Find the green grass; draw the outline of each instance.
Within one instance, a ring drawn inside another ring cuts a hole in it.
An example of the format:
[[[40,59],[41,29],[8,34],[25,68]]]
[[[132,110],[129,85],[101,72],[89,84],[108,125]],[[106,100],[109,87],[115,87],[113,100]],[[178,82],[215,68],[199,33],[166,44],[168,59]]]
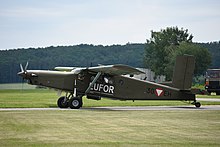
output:
[[[4,108],[17,107],[56,107],[56,105],[57,97],[56,92],[48,90],[40,89],[35,89],[33,90],[0,90],[0,107]]]
[[[198,95],[195,97],[200,98],[216,98],[214,99],[219,98],[220,98],[220,95]]]
[[[32,90],[0,90],[0,108],[28,108],[32,107],[37,108],[42,108],[57,107],[57,101],[58,97],[56,91],[45,89],[36,89]],[[164,106],[181,105],[189,105],[191,104],[187,102],[177,101],[152,101],[154,100],[148,101],[134,101],[136,102],[128,101],[121,101],[117,100],[103,99],[99,101],[94,100],[90,100],[84,97],[83,99],[84,103],[84,107],[89,107],[110,106],[159,106],[166,105]],[[220,104],[220,102],[201,102],[203,106],[204,105],[215,105]],[[211,96],[214,97],[219,97],[217,96]]]
[[[103,146],[116,147],[121,146],[125,147],[136,146],[165,146],[174,147],[178,146],[187,147],[193,146],[214,147],[220,146],[220,115],[219,111],[198,110],[178,111],[109,111],[81,110],[65,111],[59,110],[61,111],[0,111],[0,145],[6,147],[20,146],[22,147],[39,146],[43,147],[44,146],[48,147],[55,146]]]
[[[220,146],[220,115],[219,111],[197,110],[192,110],[182,111],[183,110],[173,111],[114,111],[90,109],[81,109],[83,110],[62,111],[64,110],[50,111],[0,111],[0,146],[9,147],[33,147],[40,146],[44,147],[61,146],[107,146],[112,147],[151,146],[190,146],[211,146]],[[46,89],[36,89],[32,90],[0,90],[0,108],[21,107],[57,107],[56,102],[58,97],[55,91]],[[177,101],[122,101],[103,99],[100,101],[89,100],[84,97],[84,107],[105,106],[138,106],[161,105],[190,105]],[[210,104],[208,101],[201,104]],[[215,98],[218,96],[211,96]],[[220,104],[215,102],[213,104]]]
[[[34,89],[37,87],[34,85],[30,85],[26,83],[21,84],[23,83],[9,83],[7,84],[0,84],[0,89],[20,89],[18,90],[25,89]]]

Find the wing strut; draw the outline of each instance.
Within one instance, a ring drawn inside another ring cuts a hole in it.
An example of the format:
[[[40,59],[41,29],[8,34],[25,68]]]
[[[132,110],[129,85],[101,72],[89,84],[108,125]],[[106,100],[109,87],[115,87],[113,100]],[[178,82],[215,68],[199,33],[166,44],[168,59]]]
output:
[[[90,89],[95,83],[97,81],[101,74],[101,72],[98,72],[93,80],[87,89],[86,88],[85,95],[87,95],[87,94],[90,90]]]

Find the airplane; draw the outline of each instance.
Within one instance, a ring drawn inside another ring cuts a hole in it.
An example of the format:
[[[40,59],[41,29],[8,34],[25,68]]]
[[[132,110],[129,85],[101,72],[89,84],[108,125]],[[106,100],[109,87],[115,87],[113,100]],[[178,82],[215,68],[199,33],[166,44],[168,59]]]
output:
[[[59,108],[65,108],[78,109],[83,106],[83,101],[82,99],[84,95],[89,99],[97,100],[101,100],[101,98],[108,98],[118,100],[130,100],[134,101],[139,100],[171,100],[192,101],[192,103],[196,108],[201,106],[200,102],[196,101],[195,94],[191,88],[192,83],[192,79],[195,66],[195,60],[194,56],[188,55],[184,55],[180,56],[177,56],[173,74],[173,78],[171,82],[161,83],[156,83],[148,81],[141,80],[133,78],[132,75],[137,74],[142,74],[143,72],[133,67],[126,65],[121,64],[111,65],[101,65],[94,67],[57,67],[53,70],[27,70],[28,62],[25,67],[25,68],[20,64],[21,71],[17,74],[24,79],[28,80],[28,84],[44,86],[66,92],[66,96],[62,96],[57,100],[57,104]],[[124,76],[129,75],[131,76]]]

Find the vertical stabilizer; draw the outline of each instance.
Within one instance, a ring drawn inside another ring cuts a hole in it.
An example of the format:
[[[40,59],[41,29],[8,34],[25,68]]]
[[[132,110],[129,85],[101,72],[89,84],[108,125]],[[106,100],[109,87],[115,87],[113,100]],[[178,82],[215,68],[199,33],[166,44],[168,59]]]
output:
[[[172,83],[173,87],[177,88],[181,90],[189,90],[191,89],[192,81],[195,65],[195,57],[190,55],[185,55],[181,56],[177,56],[176,61],[175,68],[173,74],[173,78]]]

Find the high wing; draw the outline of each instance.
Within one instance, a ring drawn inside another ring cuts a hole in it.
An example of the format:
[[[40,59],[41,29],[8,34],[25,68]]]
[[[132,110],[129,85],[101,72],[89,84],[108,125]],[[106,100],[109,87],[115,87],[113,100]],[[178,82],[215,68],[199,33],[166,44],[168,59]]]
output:
[[[98,72],[112,75],[118,75],[135,74],[140,74],[145,73],[135,68],[131,67],[127,65],[119,64],[115,64],[117,65],[104,65],[93,67],[86,68],[76,67],[55,67],[55,70],[73,72],[78,72],[83,70],[87,70],[91,72],[98,73]]]
[[[94,72],[99,72],[108,74],[113,75],[119,75],[134,74],[140,74],[145,73],[137,69],[126,65],[121,64],[117,64],[115,65],[110,65],[93,67],[88,68],[89,71]]]
[[[79,67],[56,67],[53,69],[60,71],[71,71]]]

